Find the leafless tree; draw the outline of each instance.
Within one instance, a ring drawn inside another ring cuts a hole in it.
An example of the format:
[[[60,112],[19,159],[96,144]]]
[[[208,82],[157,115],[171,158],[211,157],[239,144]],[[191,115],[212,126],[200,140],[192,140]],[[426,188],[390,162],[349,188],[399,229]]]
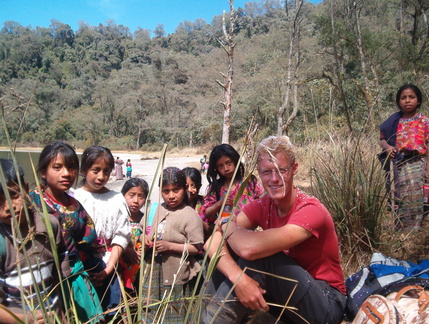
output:
[[[285,95],[283,103],[278,111],[278,116],[277,135],[280,136],[287,131],[287,128],[296,116],[298,109],[297,91],[298,83],[298,74],[300,62],[299,44],[300,26],[300,14],[303,3],[303,0],[299,0],[296,4],[296,11],[295,15],[290,33],[290,37],[288,57],[288,67],[286,75],[285,85],[286,87],[285,91]],[[292,78],[294,79],[293,85],[294,89],[294,108],[292,113],[289,117],[287,123],[284,123],[285,113],[287,108],[289,104],[289,100]]]
[[[362,40],[362,36],[360,22],[360,12],[363,7],[363,2],[359,2],[354,0],[352,4],[352,11],[354,14],[355,21],[356,35],[357,40],[356,45],[359,53],[361,66],[362,75],[364,83],[364,88],[359,84],[358,86],[364,95],[367,106],[368,112],[368,122],[369,126],[374,127],[374,119],[373,108],[374,102],[372,92],[368,75],[367,70],[367,65],[366,63],[367,59],[364,53],[364,49]]]
[[[226,19],[226,14],[224,10],[223,15],[223,39],[218,39],[218,41],[226,53],[227,57],[228,70],[226,74],[221,72],[221,74],[223,77],[223,81],[215,80],[222,88],[224,92],[224,98],[221,103],[224,109],[223,127],[222,136],[222,143],[229,143],[230,125],[230,118],[232,103],[233,70],[234,56],[234,51],[237,43],[234,40],[234,28],[237,17],[235,13],[233,0],[229,0],[230,10],[229,22],[229,26],[227,26]]]
[[[349,110],[350,110],[347,98],[344,87],[344,81],[343,77],[344,71],[344,57],[343,53],[339,49],[336,42],[334,40],[332,47],[332,54],[334,61],[334,75],[332,75],[327,71],[323,71],[323,77],[327,79],[329,82],[339,93],[340,102],[342,103],[342,107],[346,120],[349,131],[352,132],[352,127],[350,114]],[[329,5],[330,19],[333,39],[336,40],[337,38],[337,32],[335,24],[336,18],[334,12],[334,7],[333,0],[329,0]]]
[[[299,79],[299,72],[301,60],[300,55],[300,24],[298,24],[297,29],[297,38],[295,56],[295,68],[293,81],[292,85],[293,99],[293,110],[284,126],[282,128],[283,133],[287,133],[288,128],[297,115],[298,111],[298,91],[299,83],[298,85]]]

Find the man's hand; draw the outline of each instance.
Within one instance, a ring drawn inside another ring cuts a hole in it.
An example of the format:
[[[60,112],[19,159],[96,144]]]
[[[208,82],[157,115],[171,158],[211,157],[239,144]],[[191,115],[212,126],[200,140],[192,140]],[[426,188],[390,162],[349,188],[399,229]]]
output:
[[[245,306],[253,310],[258,310],[263,309],[267,311],[270,309],[262,295],[267,292],[261,288],[258,282],[254,280],[247,275],[243,273],[240,278],[239,278],[235,287],[235,293],[240,302]]]
[[[31,324],[36,324],[34,323],[41,324],[45,323],[44,317],[42,312],[39,310],[38,310],[33,313],[35,314],[28,314],[28,322]],[[53,319],[55,315],[50,312],[48,312],[47,315],[48,318]],[[23,318],[22,318],[23,320],[25,319]]]

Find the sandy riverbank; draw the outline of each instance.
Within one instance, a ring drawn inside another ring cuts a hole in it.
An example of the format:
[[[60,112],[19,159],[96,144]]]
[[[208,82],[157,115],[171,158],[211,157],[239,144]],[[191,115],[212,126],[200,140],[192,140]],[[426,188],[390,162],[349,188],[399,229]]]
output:
[[[159,163],[159,158],[162,152],[130,151],[112,150],[113,158],[119,157],[125,162],[130,158],[133,168],[132,176],[142,178],[148,182],[149,186],[155,185],[150,198],[152,202],[160,202],[159,193],[158,180],[154,181],[154,176]],[[174,149],[166,153],[164,168],[170,166],[175,166],[179,168],[192,167],[200,168],[199,161],[202,155],[198,153],[198,149],[194,148],[192,149],[184,149],[180,150]],[[32,172],[31,167],[24,165],[29,162],[26,152],[35,153],[40,153],[43,147],[20,147],[16,149],[18,162],[25,168],[28,167],[26,171],[27,177],[30,185],[34,186],[31,176]],[[106,186],[108,188],[119,192],[127,179],[117,180],[112,176]],[[207,185],[207,180],[205,175],[203,175],[203,185],[200,191],[201,194],[205,194]],[[9,148],[5,147],[0,147],[0,151],[10,152]],[[37,164],[38,154],[34,157],[33,163]],[[77,152],[80,156],[84,151],[78,149]],[[125,164],[123,166],[123,174],[126,174]],[[10,158],[8,155],[3,157]]]
[[[133,168],[132,177],[139,177],[147,181],[150,186],[154,185],[150,199],[153,202],[160,202],[159,193],[158,180],[154,181],[154,176],[159,163],[159,155],[161,154],[152,153],[152,156],[148,156],[141,153],[115,152],[112,152],[116,160],[117,155],[125,162],[130,159]],[[171,156],[167,153],[164,164],[164,167],[174,166],[180,168],[191,167],[200,168],[199,160],[202,156]],[[111,178],[106,186],[111,190],[120,191],[127,179],[117,180],[113,177]],[[201,194],[205,194],[207,185],[207,180],[205,175],[203,175],[203,185],[200,191]],[[123,168],[124,174],[126,174],[125,165],[124,163]]]

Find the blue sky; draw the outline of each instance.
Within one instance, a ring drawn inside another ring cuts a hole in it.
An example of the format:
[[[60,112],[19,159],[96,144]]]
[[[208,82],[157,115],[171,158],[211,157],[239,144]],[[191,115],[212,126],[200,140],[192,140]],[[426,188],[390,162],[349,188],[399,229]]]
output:
[[[127,26],[132,33],[139,27],[153,31],[158,24],[163,24],[166,33],[173,33],[178,24],[186,20],[193,22],[198,18],[204,18],[209,24],[213,16],[222,14],[223,10],[229,11],[229,0],[0,0],[0,29],[4,22],[10,20],[15,21],[24,26],[39,27],[49,27],[51,19],[56,19],[70,26],[75,32],[78,28],[78,22],[82,20],[93,26],[111,19],[117,24]],[[243,7],[248,0],[234,0],[234,8]],[[318,3],[323,0],[310,0],[314,3]]]

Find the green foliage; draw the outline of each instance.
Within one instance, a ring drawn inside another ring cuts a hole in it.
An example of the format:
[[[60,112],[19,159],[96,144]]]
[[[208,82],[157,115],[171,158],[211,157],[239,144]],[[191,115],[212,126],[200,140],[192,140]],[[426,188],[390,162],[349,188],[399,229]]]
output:
[[[378,248],[381,242],[380,237],[382,233],[382,225],[386,212],[386,198],[383,172],[372,147],[374,141],[364,135],[350,137],[346,139],[333,137],[330,142],[319,142],[312,146],[312,160],[311,173],[312,192],[327,208],[332,214],[340,241],[342,252],[349,262],[357,261],[354,258],[360,255],[356,252],[368,252]]]
[[[181,146],[189,146],[192,131],[194,145],[220,141],[220,131],[223,119],[222,92],[215,80],[223,81],[220,72],[226,74],[226,57],[217,40],[222,38],[222,15],[217,15],[208,23],[202,19],[180,22],[173,34],[166,35],[162,25],[158,25],[151,38],[151,31],[138,28],[132,35],[129,28],[111,21],[93,27],[82,21],[77,31],[54,18],[48,28],[25,27],[14,21],[6,21],[0,32],[0,85],[3,105],[11,136],[21,142],[43,145],[45,140],[58,136],[77,143],[100,143],[107,140],[115,146],[139,147],[149,145],[159,146],[166,141]],[[421,2],[411,2],[380,0],[359,2],[355,9],[350,1],[330,0],[316,5],[305,2],[300,19],[300,68],[298,76],[298,115],[287,130],[297,139],[305,141],[311,126],[320,129],[319,121],[325,119],[339,122],[338,128],[351,130],[375,129],[376,123],[368,123],[370,108],[374,110],[376,122],[393,106],[392,93],[405,82],[416,82],[427,94],[429,63],[426,17],[429,9]],[[243,8],[235,8],[238,17],[235,28],[236,41],[231,129],[231,141],[237,141],[245,134],[248,121],[256,111],[260,132],[273,135],[277,129],[277,113],[285,98],[290,33],[296,3],[277,0],[263,1],[248,1]],[[24,110],[17,102],[15,93],[31,103],[24,121]],[[357,19],[360,24],[363,58],[357,48]],[[32,136],[15,137],[19,127]],[[288,119],[292,111],[290,102],[283,118]],[[69,118],[69,126],[61,127],[63,118]],[[123,143],[122,137],[130,138],[127,143],[135,142],[135,146]],[[0,144],[5,144],[5,137],[0,134]]]

